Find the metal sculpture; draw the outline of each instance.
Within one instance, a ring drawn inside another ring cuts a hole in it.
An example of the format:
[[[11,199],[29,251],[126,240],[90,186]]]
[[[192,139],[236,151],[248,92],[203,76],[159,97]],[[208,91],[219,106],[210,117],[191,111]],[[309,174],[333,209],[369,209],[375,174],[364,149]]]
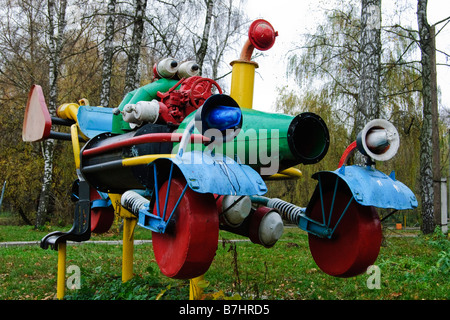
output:
[[[78,179],[72,187],[72,197],[76,204],[73,228],[67,232],[52,232],[42,239],[40,247],[60,250],[58,277],[63,279],[66,241],[87,241],[91,234],[105,232],[111,227],[115,213],[124,219],[122,280],[127,282],[132,276],[133,252],[133,232],[136,225],[151,230],[155,257],[161,272],[168,277],[186,279],[202,276],[209,268],[214,258],[220,229],[249,237],[252,242],[271,248],[283,234],[283,220],[296,224],[309,233],[309,246],[315,262],[327,274],[339,277],[355,276],[365,271],[377,258],[381,242],[381,223],[375,208],[412,209],[418,205],[414,194],[392,174],[388,176],[374,168],[373,161],[384,161],[395,155],[399,144],[398,132],[388,121],[380,120],[371,121],[344,153],[337,170],[318,172],[313,177],[319,181],[310,201],[304,209],[282,200],[263,197],[267,190],[266,179],[299,179],[302,173],[294,165],[318,163],[326,154],[329,147],[329,133],[325,122],[316,114],[307,112],[294,116],[256,111],[252,107],[255,68],[259,65],[251,59],[253,49],[266,50],[272,47],[278,34],[266,20],[255,20],[250,27],[249,37],[238,60],[232,62],[232,75],[230,95],[226,95],[215,81],[198,75],[198,66],[191,61],[180,64],[173,58],[164,59],[154,66],[154,81],[126,95],[117,108],[91,107],[86,99],[60,106],[55,117],[50,116],[40,87],[36,85],[31,89],[26,109],[23,130],[23,141],[38,141],[50,138],[63,139],[72,141]],[[356,150],[367,157],[366,166],[346,165],[347,159]],[[71,126],[71,134],[51,131],[52,125]],[[64,287],[58,282],[58,298],[64,297]]]

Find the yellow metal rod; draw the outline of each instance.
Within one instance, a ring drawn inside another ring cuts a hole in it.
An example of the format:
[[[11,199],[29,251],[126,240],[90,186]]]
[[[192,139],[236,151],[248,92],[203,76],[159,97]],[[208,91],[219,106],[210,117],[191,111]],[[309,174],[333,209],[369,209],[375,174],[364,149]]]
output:
[[[203,293],[203,288],[199,286],[198,287],[198,283],[201,281],[204,281],[204,275],[201,275],[201,276],[191,279],[190,280],[190,292],[189,299],[192,300],[199,300],[201,297]]]
[[[131,280],[133,276],[133,265],[134,243],[134,229],[136,225],[137,221],[136,219],[124,218],[123,231],[123,242],[122,265],[122,282],[125,282]]]
[[[265,180],[287,180],[298,179],[302,177],[302,173],[299,169],[292,167],[291,167],[269,177],[265,178]]]
[[[80,167],[80,146],[78,136],[78,128],[76,124],[73,124],[71,127],[71,137],[73,150],[75,163],[76,169],[79,169]]]
[[[58,262],[57,283],[57,299],[61,300],[64,298],[65,292],[65,286],[66,264],[66,243],[64,242],[65,243],[60,243],[58,246]]]

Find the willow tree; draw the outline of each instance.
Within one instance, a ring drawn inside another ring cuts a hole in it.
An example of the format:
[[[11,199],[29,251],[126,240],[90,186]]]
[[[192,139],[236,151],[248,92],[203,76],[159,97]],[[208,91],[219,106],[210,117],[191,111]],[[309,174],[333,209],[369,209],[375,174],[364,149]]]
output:
[[[402,143],[398,157],[385,163],[376,163],[380,170],[391,172],[394,168],[398,178],[417,192],[416,181],[418,176],[419,148],[418,139],[421,114],[417,104],[420,99],[421,88],[419,62],[414,58],[417,54],[416,39],[410,37],[405,27],[381,25],[379,9],[372,9],[371,16],[362,21],[362,17],[366,13],[362,10],[360,1],[352,1],[326,12],[324,21],[311,33],[298,40],[299,46],[293,50],[288,62],[288,75],[294,78],[297,84],[291,91],[298,99],[298,110],[312,105],[312,98],[324,107],[320,112],[324,113],[329,107],[332,120],[329,124],[330,134],[334,136],[336,128],[346,138],[346,145],[355,140],[359,121],[363,122],[362,126],[373,117],[382,117],[392,121],[399,131]],[[372,39],[361,31],[370,26],[369,31],[374,33]],[[377,49],[373,41],[377,42],[379,31],[382,50]],[[330,144],[330,151],[336,148],[344,148],[339,144]],[[287,97],[292,101],[292,96],[283,91],[281,97]],[[279,101],[279,106],[285,111],[287,105]],[[386,16],[386,22],[390,21],[389,15]],[[368,96],[367,90],[374,91]],[[339,149],[341,154],[345,149]],[[366,108],[360,113],[362,107]],[[343,133],[342,126],[346,129]]]

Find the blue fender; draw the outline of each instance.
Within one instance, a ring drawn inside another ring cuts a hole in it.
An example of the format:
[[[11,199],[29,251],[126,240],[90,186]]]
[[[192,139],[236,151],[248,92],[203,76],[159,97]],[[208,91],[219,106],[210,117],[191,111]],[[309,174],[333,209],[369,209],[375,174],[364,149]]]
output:
[[[177,156],[173,158],[161,158],[152,162],[158,167],[165,162],[170,161],[180,170],[192,190],[199,193],[210,193],[222,195],[264,195],[267,191],[267,187],[260,175],[253,169],[246,165],[240,164],[232,159],[221,154],[212,155],[208,152],[194,151],[190,152],[185,152],[181,157]]]
[[[84,105],[80,105],[77,112],[77,118],[80,129],[86,137],[91,138],[101,133],[107,132],[111,132],[112,130],[113,108],[88,106]]]
[[[401,182],[395,179],[395,175],[393,171],[389,176],[378,170],[369,166],[364,167],[355,165],[350,166],[344,166],[334,171],[323,171],[315,173],[312,177],[322,182],[331,180],[332,177],[337,177],[346,183],[352,193],[355,200],[360,204],[366,206],[371,206],[379,208],[388,208],[400,210],[417,208],[418,204],[417,200],[413,192],[405,185]]]

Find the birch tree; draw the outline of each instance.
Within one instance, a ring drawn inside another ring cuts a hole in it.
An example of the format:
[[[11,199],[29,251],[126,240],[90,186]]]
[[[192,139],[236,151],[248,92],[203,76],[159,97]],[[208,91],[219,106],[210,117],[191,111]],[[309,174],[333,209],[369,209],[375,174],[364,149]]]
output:
[[[434,204],[433,175],[432,165],[433,161],[432,130],[432,116],[431,93],[431,51],[432,49],[430,31],[430,26],[427,20],[427,0],[418,0],[417,11],[418,27],[420,39],[419,43],[421,51],[422,79],[423,115],[423,119],[420,137],[420,188],[422,204],[422,232],[426,234],[433,232],[435,227],[434,218]]]
[[[114,52],[114,41],[115,27],[115,18],[116,0],[109,0],[107,7],[107,17],[105,29],[105,37],[103,57],[102,80],[102,84],[100,98],[100,105],[105,106],[109,106],[111,83],[112,67],[112,63]]]
[[[143,35],[144,29],[144,25],[147,2],[147,0],[135,0],[135,15],[133,24],[133,28],[131,44],[128,54],[128,60],[125,78],[125,82],[124,95],[129,92],[137,88],[139,85],[140,78],[139,73],[139,65],[141,46]]]
[[[57,84],[63,45],[63,40],[66,23],[66,16],[67,0],[60,0],[58,6],[54,0],[48,0],[47,4],[48,8],[48,26],[47,30],[49,57],[49,87],[48,108],[51,115],[55,115],[58,101],[58,86]],[[44,161],[44,169],[43,180],[37,213],[35,226],[39,227],[43,225],[47,216],[49,200],[51,190],[53,171],[53,159],[55,143],[54,139],[48,139],[42,142],[42,146]]]
[[[197,63],[199,66],[200,70],[200,74],[202,74],[202,70],[205,57],[207,53],[209,39],[212,21],[212,17],[214,2],[213,0],[205,0],[206,10],[204,27],[200,46],[198,50],[196,52]]]
[[[220,86],[227,86],[227,83],[221,83],[221,79],[225,77],[228,73],[219,75],[222,63],[226,64],[227,68],[229,67],[229,61],[223,61],[224,54],[233,48],[240,48],[242,39],[247,36],[248,26],[246,25],[247,19],[241,8],[244,2],[241,0],[224,0],[216,2],[213,9],[211,32],[208,41],[208,51],[205,58],[206,62],[202,67],[202,74],[208,73],[212,79],[219,81]]]
[[[360,40],[359,63],[360,67],[359,86],[357,102],[357,110],[355,122],[355,131],[360,132],[368,121],[375,119],[380,117],[380,79],[381,43],[381,0],[362,0],[361,4],[361,31]]]

